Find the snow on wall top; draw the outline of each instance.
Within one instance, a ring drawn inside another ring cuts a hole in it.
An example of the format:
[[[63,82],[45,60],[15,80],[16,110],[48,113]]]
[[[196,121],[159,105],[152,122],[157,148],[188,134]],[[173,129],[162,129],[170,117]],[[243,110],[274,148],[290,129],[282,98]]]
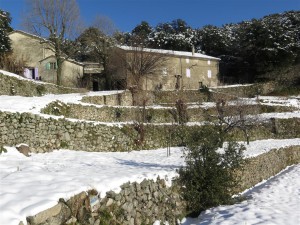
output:
[[[220,60],[222,59],[206,55],[199,53],[195,53],[183,51],[178,51],[159,49],[141,48],[137,47],[125,46],[116,46],[119,48],[126,51],[132,51],[139,50],[139,49],[145,52],[157,53],[164,54],[179,56],[182,56],[194,58],[200,58],[216,60]]]

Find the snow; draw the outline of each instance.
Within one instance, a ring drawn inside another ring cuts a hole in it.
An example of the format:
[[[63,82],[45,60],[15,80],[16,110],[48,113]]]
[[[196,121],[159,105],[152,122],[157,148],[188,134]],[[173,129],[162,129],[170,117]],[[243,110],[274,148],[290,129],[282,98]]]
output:
[[[120,185],[129,181],[134,182],[134,181],[141,182],[144,178],[155,180],[158,176],[167,180],[169,186],[173,177],[177,176],[176,169],[185,164],[184,161],[182,148],[171,148],[171,156],[167,157],[167,150],[163,149],[123,152],[91,152],[64,150],[56,150],[50,153],[38,154],[32,154],[29,158],[20,153],[13,147],[6,147],[7,153],[0,154],[0,194],[1,198],[0,205],[0,216],[2,223],[7,225],[16,224],[20,221],[25,221],[27,216],[32,215],[56,205],[59,198],[67,199],[76,194],[82,191],[86,191],[90,189],[95,189],[99,191],[103,197],[107,191],[112,190],[118,192]],[[274,139],[250,142],[245,153],[245,157],[253,157],[271,150],[271,149],[294,145],[300,145],[300,138],[296,139],[272,140]]]
[[[140,182],[144,179],[155,179],[159,176],[167,180],[169,186],[173,177],[177,176],[176,169],[184,164],[182,148],[171,148],[171,156],[167,158],[167,149],[161,149],[126,152],[89,152],[65,150],[61,149],[49,153],[39,154],[32,154],[29,158],[18,152],[15,147],[5,147],[8,151],[0,155],[0,225],[17,224],[21,221],[25,222],[27,217],[54,206],[60,198],[67,199],[76,194],[93,188],[98,190],[103,198],[107,191],[112,190],[118,192],[122,183],[135,181]],[[201,214],[199,218],[195,219],[188,218],[183,221],[183,225],[202,224],[300,224],[299,210],[300,206],[300,181],[299,177],[300,171],[300,165],[296,165],[277,176],[243,194],[252,197],[248,200],[232,206],[221,206],[207,210]],[[46,117],[50,115],[42,115],[39,111],[51,102],[58,100],[64,103],[87,104],[80,101],[83,96],[94,96],[114,94],[121,91],[109,91],[107,92],[94,92],[58,95],[47,95],[39,97],[5,96],[0,96],[0,111],[17,112],[30,112]],[[250,158],[267,152],[273,149],[300,144],[300,138],[293,139],[274,139],[254,141],[246,146],[245,157]],[[259,96],[260,103],[270,105],[282,105],[296,107],[299,111],[288,113],[281,113],[263,114],[262,118],[271,117],[285,118],[288,117],[300,117],[300,110],[299,96],[284,98],[264,96]],[[212,107],[213,103],[205,103],[202,107]],[[17,76],[6,72],[0,71],[6,75]],[[249,99],[254,103],[258,99]],[[162,224],[156,220],[155,225]]]
[[[288,225],[296,225],[300,224],[300,181],[299,177],[300,171],[300,163],[287,169],[276,176],[245,192],[244,194],[248,199],[238,204],[232,205],[221,206],[209,209],[201,213],[198,218],[194,219],[189,218],[182,221],[182,225],[203,225],[207,224],[214,225],[216,224],[221,225],[239,225],[243,224],[247,225],[254,224],[279,225],[283,224]]]
[[[161,149],[150,151],[114,152],[109,152],[105,153],[64,150],[57,150],[50,153],[40,154],[32,154],[31,157],[26,157],[20,153],[13,147],[7,147],[7,153],[0,154],[0,194],[1,198],[0,205],[0,213],[1,223],[6,225],[17,224],[21,221],[26,221],[26,216],[33,215],[39,212],[55,205],[60,197],[67,199],[76,194],[82,191],[86,191],[90,189],[95,189],[99,191],[103,197],[107,191],[112,190],[118,192],[120,185],[129,181],[136,181],[141,182],[144,178],[151,179],[155,179],[159,176],[168,180],[170,185],[171,180],[176,174],[176,168],[183,164],[183,160],[180,148],[171,148],[171,157],[167,157],[166,149]]]
[[[218,58],[206,55],[200,53],[196,53],[181,51],[166,50],[160,49],[159,49],[141,48],[141,50],[145,52],[156,53],[166,54],[171,55],[182,56],[191,57],[200,58],[209,59],[220,60],[220,58]],[[136,47],[126,46],[117,46],[121,49],[129,51],[135,51],[140,49]]]

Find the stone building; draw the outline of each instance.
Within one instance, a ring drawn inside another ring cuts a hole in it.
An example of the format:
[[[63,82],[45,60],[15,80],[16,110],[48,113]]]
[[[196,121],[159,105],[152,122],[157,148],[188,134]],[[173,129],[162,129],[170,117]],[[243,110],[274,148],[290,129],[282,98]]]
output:
[[[99,63],[89,62],[84,62],[84,75],[82,80],[81,81],[81,86],[93,91],[96,91],[105,90],[106,86],[106,79],[103,66]]]
[[[133,60],[129,63],[134,63],[139,60],[138,57],[149,57],[150,54],[163,56],[158,60],[163,60],[159,67],[152,71],[151,74],[147,74],[141,78],[140,86],[145,90],[155,90],[159,89],[163,90],[186,89],[198,89],[202,86],[214,87],[218,85],[219,63],[220,59],[210,56],[198,53],[192,52],[175,51],[158,49],[141,48],[137,47],[121,46],[117,46],[117,47],[113,54],[119,55],[121,60],[119,60],[120,67],[113,72],[112,79],[116,88],[129,87],[133,84],[131,79],[132,75],[125,66],[128,62],[128,60]]]
[[[38,36],[27,33],[27,32],[17,30],[10,33],[9,36],[10,37],[14,55],[20,60],[24,61],[26,67],[24,68],[23,75],[25,77],[31,79],[41,80],[47,82],[56,83],[57,78],[56,71],[57,67],[56,60],[54,53],[51,49],[52,45],[48,40]],[[84,64],[73,60],[67,59],[63,62],[62,69],[62,86],[75,87],[78,85],[78,80],[83,76],[84,72]]]

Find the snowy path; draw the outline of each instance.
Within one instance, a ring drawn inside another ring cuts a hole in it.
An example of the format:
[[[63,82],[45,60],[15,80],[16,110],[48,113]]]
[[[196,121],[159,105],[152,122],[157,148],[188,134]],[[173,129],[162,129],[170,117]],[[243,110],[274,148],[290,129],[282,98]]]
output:
[[[188,219],[181,225],[212,225],[216,224],[221,225],[251,225],[255,224],[276,225],[300,225],[300,164],[290,167],[289,167],[289,168],[262,184],[257,186],[245,193],[246,196],[249,196],[249,199],[238,204],[230,206],[221,206],[207,210],[200,215],[198,219]]]

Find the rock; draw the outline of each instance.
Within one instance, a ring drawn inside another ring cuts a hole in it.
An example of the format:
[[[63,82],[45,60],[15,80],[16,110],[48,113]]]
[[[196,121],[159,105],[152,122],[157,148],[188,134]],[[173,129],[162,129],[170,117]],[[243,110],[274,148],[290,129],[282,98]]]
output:
[[[79,224],[90,224],[88,223],[91,216],[91,213],[90,209],[84,206],[82,206],[79,210],[77,216],[77,217]]]
[[[41,225],[39,224],[48,225],[58,225],[63,224],[68,220],[71,215],[71,210],[63,203],[58,203],[58,204],[52,207],[51,208],[41,212],[34,216],[30,216],[26,218],[28,224],[29,223],[31,225]]]
[[[78,194],[69,199],[66,203],[66,204],[71,210],[73,216],[77,218],[78,213],[80,209],[84,204],[86,199],[87,199],[87,195],[86,192],[82,192]]]
[[[77,221],[77,219],[73,216],[65,223],[68,225],[70,224],[71,225],[76,223]]]
[[[122,207],[126,212],[131,212],[133,209],[133,203],[129,202],[127,202],[123,204]]]
[[[16,146],[16,148],[19,152],[23,154],[27,157],[29,157],[31,152],[28,145],[24,144],[20,144]]]
[[[106,204],[107,207],[111,206],[114,202],[114,200],[110,198],[108,198],[108,200]]]
[[[109,198],[113,198],[114,199],[116,195],[117,194],[113,191],[108,191],[107,193],[106,191],[106,196]]]
[[[94,225],[100,225],[100,219],[97,219],[94,223]]]

